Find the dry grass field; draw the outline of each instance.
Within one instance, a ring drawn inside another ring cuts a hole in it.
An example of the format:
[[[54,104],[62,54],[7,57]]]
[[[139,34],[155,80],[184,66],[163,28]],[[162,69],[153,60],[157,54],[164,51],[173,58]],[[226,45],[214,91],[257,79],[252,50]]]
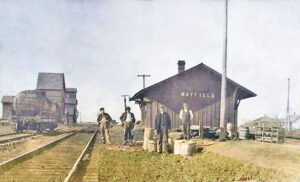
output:
[[[262,167],[268,169],[273,169],[279,172],[283,172],[286,176],[290,177],[283,180],[287,181],[300,181],[300,177],[299,173],[300,169],[300,141],[291,141],[287,142],[293,144],[280,144],[260,143],[253,141],[229,141],[231,142],[216,143],[216,144],[206,148],[206,150],[220,155],[229,157],[242,162],[251,164]]]
[[[98,171],[99,181],[299,181],[295,172],[300,168],[296,163],[300,164],[299,145],[281,145],[273,144],[257,143],[253,141],[241,141],[215,142],[207,140],[198,140],[196,145],[204,147],[204,152],[195,155],[191,157],[184,157],[171,154],[160,154],[141,151],[139,147],[135,147],[129,150],[120,145],[122,137],[122,128],[118,126],[111,129],[111,133],[113,145],[102,145],[95,151],[99,157],[98,164]]]

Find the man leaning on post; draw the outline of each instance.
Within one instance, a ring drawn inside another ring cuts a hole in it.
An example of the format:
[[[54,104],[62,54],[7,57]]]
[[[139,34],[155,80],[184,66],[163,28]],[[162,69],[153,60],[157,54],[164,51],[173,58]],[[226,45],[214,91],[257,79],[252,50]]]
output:
[[[111,144],[110,142],[110,138],[109,129],[111,120],[112,120],[109,114],[105,113],[105,112],[104,108],[100,108],[100,113],[97,119],[97,123],[98,122],[100,127],[99,130],[100,128],[100,133],[102,137],[102,141],[105,145],[105,143]]]
[[[169,114],[167,113],[162,105],[159,105],[159,112],[156,116],[155,121],[155,132],[159,139],[158,142],[158,153],[167,152],[168,138],[168,130],[170,130],[171,126],[171,122]]]

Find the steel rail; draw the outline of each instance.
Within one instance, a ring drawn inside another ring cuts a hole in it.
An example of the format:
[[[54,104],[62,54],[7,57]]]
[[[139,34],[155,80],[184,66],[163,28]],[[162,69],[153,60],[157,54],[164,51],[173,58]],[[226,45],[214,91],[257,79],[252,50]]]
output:
[[[0,137],[8,136],[13,135],[19,134],[17,133],[8,133],[6,134],[1,134]]]
[[[65,179],[64,182],[70,182],[71,177],[74,175],[79,164],[86,153],[88,148],[91,144],[93,140],[97,134],[98,130],[96,129],[94,133],[90,139],[86,146],[83,150],[81,154],[76,161],[73,166],[69,173]]]
[[[39,136],[41,135],[33,134],[28,134],[30,135],[21,136],[9,139],[3,140],[0,141],[0,145],[3,144],[15,141],[17,141],[28,138],[35,136]]]
[[[35,138],[42,136],[43,135],[31,135],[33,136],[24,137],[26,138],[21,138],[17,140],[9,141],[4,143],[0,143],[0,147],[5,146],[7,146],[23,142],[34,139]]]
[[[0,168],[6,165],[11,164],[11,163],[16,161],[20,159],[30,155],[35,152],[39,151],[55,143],[63,140],[64,139],[77,133],[87,129],[93,127],[92,125],[91,127],[85,128],[71,133],[67,135],[61,137],[53,141],[51,141],[35,149],[31,150],[27,152],[17,156],[4,162],[0,163]]]

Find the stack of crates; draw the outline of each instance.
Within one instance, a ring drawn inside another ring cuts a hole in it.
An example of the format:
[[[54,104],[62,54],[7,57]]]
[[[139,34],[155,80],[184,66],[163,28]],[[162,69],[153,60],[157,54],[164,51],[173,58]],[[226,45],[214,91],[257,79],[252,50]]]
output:
[[[256,126],[255,133],[255,140],[258,141],[263,142],[278,143],[282,143],[284,142],[284,138],[285,132],[284,128],[278,127],[273,127],[269,125],[267,126],[266,127],[264,123],[261,123],[261,125],[257,127]]]

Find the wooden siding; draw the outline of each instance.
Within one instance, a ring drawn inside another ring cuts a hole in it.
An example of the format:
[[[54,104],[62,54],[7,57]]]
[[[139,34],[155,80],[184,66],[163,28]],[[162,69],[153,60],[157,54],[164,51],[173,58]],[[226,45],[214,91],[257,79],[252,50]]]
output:
[[[3,116],[2,114],[3,119],[10,119],[12,116],[13,108],[12,104],[9,104],[3,103]]]
[[[65,120],[66,119],[64,115],[65,115],[64,110],[64,92],[62,91],[47,91],[49,90],[45,91],[45,97],[51,101],[52,102],[56,104],[57,104],[60,109],[60,115],[59,117],[63,120]]]
[[[163,104],[159,103],[158,101],[152,100],[153,101],[147,103],[142,112],[144,113],[142,116],[142,121],[146,127],[150,127],[153,128],[154,126],[156,113],[157,115],[159,111],[159,104],[163,105],[170,116],[171,120],[171,125],[172,129],[177,128],[179,128],[181,124],[181,121],[179,117],[179,113],[176,112],[167,107]],[[202,109],[195,112],[196,111],[193,112],[194,116],[194,118],[192,122],[193,125],[202,125],[205,127],[219,127],[220,109],[220,102],[216,102]],[[226,123],[232,123],[236,125],[237,123],[237,110],[234,110],[234,97],[232,96],[227,98],[227,106],[226,119]]]

